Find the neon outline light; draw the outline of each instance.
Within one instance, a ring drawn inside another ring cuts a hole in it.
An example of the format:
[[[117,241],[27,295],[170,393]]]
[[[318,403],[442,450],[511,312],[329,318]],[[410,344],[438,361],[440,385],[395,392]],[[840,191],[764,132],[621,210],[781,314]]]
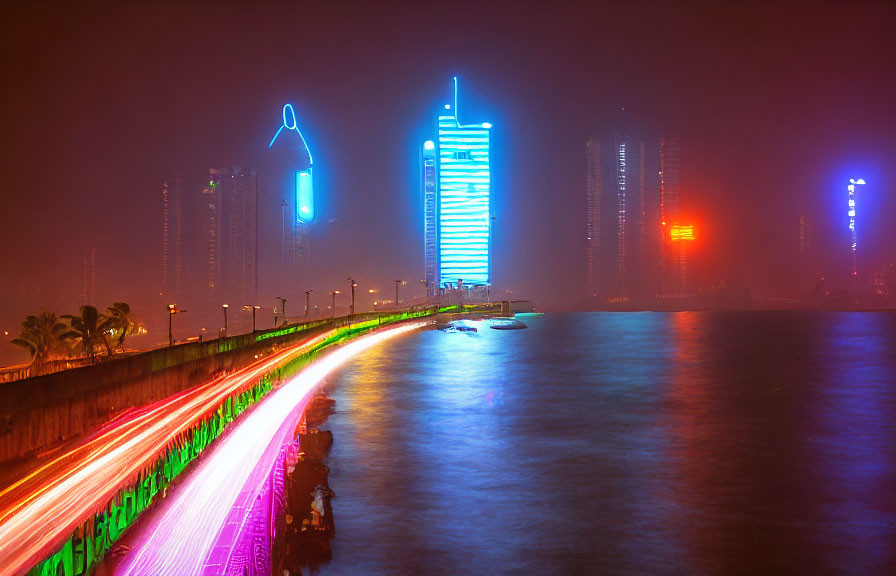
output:
[[[283,106],[282,113],[282,123],[269,143],[268,150],[272,147],[283,130],[294,131],[298,136],[309,158],[309,168],[305,170],[296,172],[295,189],[296,209],[295,216],[298,222],[305,224],[310,223],[314,217],[314,206],[312,173],[313,159],[311,152],[303,135],[298,127],[296,114],[292,105],[288,103]]]
[[[306,140],[297,126],[296,114],[292,105],[287,103],[283,106],[282,116],[283,122],[273,137],[268,147],[270,149],[284,128],[296,132],[301,140],[309,158],[309,164],[313,164],[313,159]],[[292,120],[291,124],[287,118],[287,110]]]

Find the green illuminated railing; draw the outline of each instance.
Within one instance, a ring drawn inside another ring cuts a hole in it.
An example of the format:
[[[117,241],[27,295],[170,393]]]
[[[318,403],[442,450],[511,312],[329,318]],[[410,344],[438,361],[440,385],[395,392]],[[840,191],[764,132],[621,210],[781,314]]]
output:
[[[486,309],[474,306],[409,309],[396,312],[385,312],[344,317],[296,325],[256,334],[255,341],[270,339],[329,324],[337,325],[335,333],[308,351],[260,378],[258,382],[244,391],[227,398],[213,414],[199,422],[171,444],[160,449],[160,454],[154,463],[139,473],[133,484],[121,490],[102,511],[94,514],[81,524],[57,552],[31,569],[27,576],[75,576],[88,574],[124,532],[152,503],[160,492],[164,493],[170,483],[242,413],[272,391],[274,379],[283,379],[305,367],[321,350],[381,326],[440,313],[471,311],[494,311],[494,304]]]

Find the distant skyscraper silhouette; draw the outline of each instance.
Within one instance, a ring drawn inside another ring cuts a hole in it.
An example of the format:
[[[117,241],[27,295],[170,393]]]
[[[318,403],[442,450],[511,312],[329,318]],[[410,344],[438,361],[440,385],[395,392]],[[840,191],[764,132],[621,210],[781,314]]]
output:
[[[230,196],[228,202],[228,220],[225,224],[227,232],[222,239],[226,242],[228,259],[227,266],[226,299],[244,304],[249,302],[250,288],[250,281],[254,256],[254,249],[252,242],[254,219],[252,212],[254,200],[252,175],[245,172],[240,165],[235,165],[231,174]]]
[[[802,215],[799,220],[799,261],[798,265],[799,283],[799,287],[798,292],[806,292],[812,289],[817,279],[814,276],[814,249],[813,224],[810,217]]]
[[[96,269],[96,251],[95,247],[85,247],[82,247],[82,262],[81,295],[81,305],[95,305]]]
[[[222,248],[221,227],[222,217],[228,214],[222,214],[224,187],[230,185],[230,171],[226,169],[217,169],[213,168],[209,170],[207,183],[202,189],[206,226],[206,273],[205,290],[207,302],[212,302],[220,296],[221,286],[221,260]]]
[[[682,268],[686,263],[686,255],[683,260],[678,252],[685,249],[685,244],[678,245],[674,251],[670,241],[670,232],[673,225],[679,224],[679,178],[680,156],[678,140],[661,138],[659,148],[659,177],[661,244],[660,262],[661,274],[661,292],[665,295],[681,295],[683,288],[681,279],[687,275]]]
[[[651,282],[655,283],[656,240],[653,235],[646,237],[648,219],[657,215],[656,180],[647,181],[648,149],[645,143],[616,132],[612,139],[589,138],[585,145],[586,159],[586,252],[585,265],[586,287],[590,297],[599,294],[605,298],[639,300],[657,291]]]
[[[590,138],[586,141],[585,150],[586,169],[585,173],[586,195],[586,281],[587,297],[598,295],[601,291],[601,231],[601,208],[603,189],[601,165],[600,142]]]
[[[617,253],[616,262],[616,293],[621,296],[625,294],[626,258],[626,234],[628,167],[628,156],[627,143],[617,135],[614,144],[614,157],[616,204],[617,217],[616,226],[616,249]]]
[[[184,269],[183,260],[184,256],[183,235],[183,206],[180,176],[162,179],[162,294],[176,299],[182,294]]]

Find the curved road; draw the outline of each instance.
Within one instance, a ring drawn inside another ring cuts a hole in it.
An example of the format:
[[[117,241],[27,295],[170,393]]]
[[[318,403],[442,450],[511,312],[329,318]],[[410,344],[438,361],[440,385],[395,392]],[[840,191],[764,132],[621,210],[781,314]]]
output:
[[[255,472],[270,469],[285,435],[292,433],[293,417],[324,377],[361,352],[383,341],[425,326],[426,322],[416,322],[378,331],[361,337],[325,355],[267,396],[250,412],[236,423],[228,435],[212,445],[209,453],[200,464],[168,498],[164,512],[141,535],[118,573],[133,576],[153,575],[187,576],[213,573],[220,574],[228,559],[225,553],[213,554],[214,550],[230,550],[221,529],[240,493],[260,475]]]
[[[241,370],[190,389],[161,401],[123,414],[82,443],[53,458],[0,492],[0,574],[10,575],[23,573],[59,548],[77,527],[111,499],[119,489],[132,482],[139,471],[155,462],[160,450],[203,417],[213,412],[227,397],[243,391],[276,366],[305,352],[336,332],[332,330],[277,352]]]

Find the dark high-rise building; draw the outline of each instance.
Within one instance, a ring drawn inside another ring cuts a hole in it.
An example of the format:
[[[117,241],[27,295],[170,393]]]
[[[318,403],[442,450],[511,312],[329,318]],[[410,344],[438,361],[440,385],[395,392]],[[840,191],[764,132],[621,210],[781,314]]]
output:
[[[896,295],[896,264],[892,263],[888,263],[881,266],[872,276],[871,291],[872,295],[880,298],[884,298],[892,300]]]
[[[95,305],[96,271],[96,251],[95,247],[85,247],[82,247],[82,266],[81,289],[80,301],[82,305]]]
[[[222,250],[221,223],[229,215],[229,211],[223,214],[222,206],[224,206],[225,188],[230,186],[230,171],[226,169],[217,169],[213,168],[209,170],[207,183],[203,188],[203,202],[205,215],[206,243],[206,270],[205,291],[207,302],[213,302],[221,296],[221,255],[227,251]]]
[[[645,170],[647,163],[646,147],[644,143],[618,134],[614,137],[613,148],[613,171],[615,175],[612,188],[615,196],[616,217],[615,226],[615,281],[610,291],[613,295],[625,299],[640,299],[650,291],[646,289],[645,283],[648,276],[645,269],[646,262],[645,257],[647,247],[644,236],[648,197],[648,191]]]
[[[673,293],[665,284],[678,286],[681,275],[672,270],[680,262],[678,256],[672,257],[668,237],[671,224],[678,221],[678,161],[677,142],[664,140],[652,144],[617,132],[612,139],[599,140],[591,137],[586,143],[586,282],[589,296],[598,294],[612,302],[629,302],[639,305],[648,305],[658,294]]]
[[[162,282],[161,291],[163,295],[175,298],[182,294],[184,282],[183,204],[180,177],[176,176],[172,178],[165,178],[162,182]]]
[[[659,145],[659,199],[661,244],[660,261],[661,293],[666,296],[681,295],[683,291],[682,280],[685,276],[686,256],[678,253],[685,248],[685,244],[673,246],[671,242],[671,227],[680,224],[679,207],[679,173],[680,159],[679,144],[676,139],[661,138]]]
[[[618,296],[624,296],[626,291],[626,239],[628,178],[628,144],[617,135],[614,144],[614,157],[616,208],[616,282],[615,291]]]
[[[204,209],[206,216],[207,271],[206,282],[206,295],[208,300],[216,303],[228,303],[234,305],[248,305],[255,299],[257,232],[257,187],[255,170],[246,171],[241,165],[236,165],[231,169],[209,169],[208,184],[203,189]]]
[[[254,170],[247,173],[239,164],[232,169],[229,197],[222,200],[227,202],[228,208],[225,232],[222,239],[227,249],[226,280],[224,288],[227,300],[231,300],[241,305],[249,304],[250,295],[254,295],[253,278],[254,274],[255,230],[255,179]]]
[[[813,224],[810,217],[804,215],[799,218],[799,259],[798,263],[799,285],[799,292],[804,292],[813,288],[814,282],[814,249]]]
[[[601,253],[601,208],[603,188],[601,165],[600,142],[590,138],[585,143],[586,175],[585,181],[586,187],[586,281],[587,297],[597,296],[601,291],[601,266],[602,262]]]
[[[635,284],[638,289],[637,296],[642,297],[650,292],[647,288],[647,282],[650,277],[649,272],[650,263],[648,257],[648,249],[646,233],[648,213],[647,208],[647,194],[645,169],[646,165],[646,145],[642,141],[638,146],[637,174],[638,178],[638,223],[636,244],[639,257]]]

